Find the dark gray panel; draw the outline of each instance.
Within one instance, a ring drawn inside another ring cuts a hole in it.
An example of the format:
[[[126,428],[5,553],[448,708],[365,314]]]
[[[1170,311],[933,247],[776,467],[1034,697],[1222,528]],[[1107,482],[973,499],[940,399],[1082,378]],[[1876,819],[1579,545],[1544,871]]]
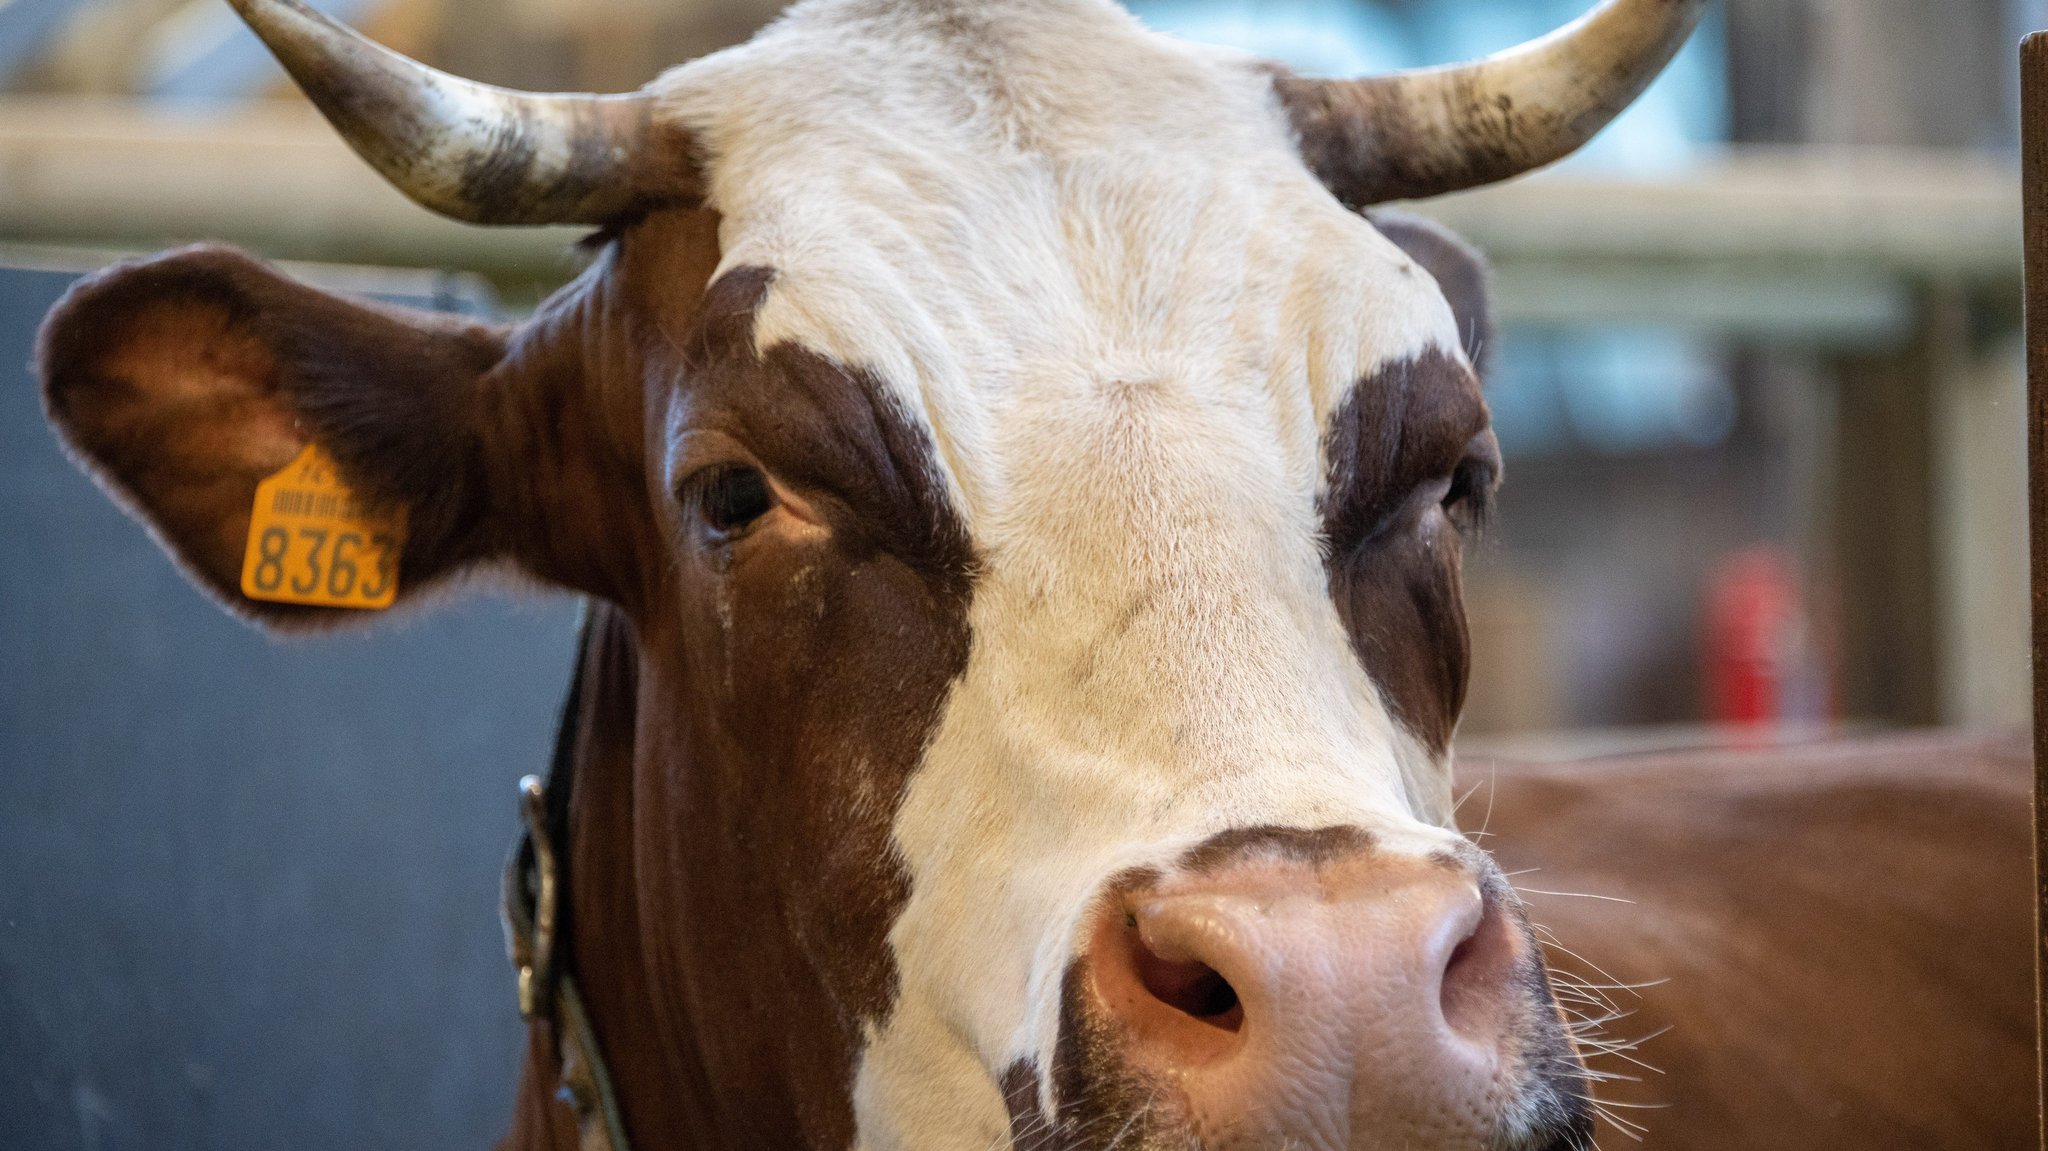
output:
[[[495,910],[497,873],[515,830],[514,780],[542,768],[574,648],[575,605],[564,597],[474,599],[356,634],[275,642],[229,619],[186,584],[155,546],[64,459],[42,418],[27,364],[35,323],[71,278],[59,273],[0,270],[0,878],[0,1147],[220,1151],[245,1148],[484,1147],[504,1132],[521,1038]]]

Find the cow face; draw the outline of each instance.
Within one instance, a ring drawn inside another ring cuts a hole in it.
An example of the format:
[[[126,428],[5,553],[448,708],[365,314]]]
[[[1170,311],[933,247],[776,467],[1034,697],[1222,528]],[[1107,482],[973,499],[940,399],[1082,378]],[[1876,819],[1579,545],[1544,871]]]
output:
[[[230,251],[200,248],[113,270],[77,288],[48,321],[41,356],[51,418],[86,462],[228,606],[278,628],[328,622],[327,609],[252,604],[236,591],[255,483],[318,441],[368,497],[409,508],[405,595],[486,566],[519,571],[614,604],[633,656],[612,739],[629,750],[578,836],[615,846],[612,867],[577,866],[577,904],[631,907],[577,924],[576,948],[600,1036],[634,1051],[613,1070],[640,1145],[1573,1148],[1588,1140],[1584,1084],[1519,906],[1495,867],[1451,830],[1446,757],[1466,678],[1458,551],[1499,470],[1467,345],[1484,322],[1445,294],[1476,274],[1455,244],[1406,222],[1375,228],[1305,165],[1302,143],[1359,91],[1303,88],[1266,68],[1158,39],[1106,6],[808,4],[748,46],[672,72],[638,103],[525,108],[520,130],[612,134],[613,149],[529,140],[517,186],[443,136],[359,146],[425,202],[478,219],[590,218],[604,224],[589,271],[515,331],[328,298]],[[248,10],[321,102],[348,123],[350,42],[297,8]],[[1616,3],[1592,27],[1613,30],[1688,19],[1684,5]],[[496,96],[435,75],[435,98],[486,110]],[[1437,182],[1462,179],[1440,144],[1408,158]],[[392,60],[368,56],[377,92],[390,98]]]

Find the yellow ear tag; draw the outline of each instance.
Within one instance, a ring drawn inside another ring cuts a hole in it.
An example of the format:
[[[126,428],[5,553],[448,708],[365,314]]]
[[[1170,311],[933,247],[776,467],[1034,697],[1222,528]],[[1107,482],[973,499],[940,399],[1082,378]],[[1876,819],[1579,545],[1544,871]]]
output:
[[[381,609],[390,606],[396,597],[399,560],[405,537],[406,511],[375,512],[364,506],[343,482],[331,456],[310,442],[289,465],[257,484],[241,578],[241,590],[248,598],[272,602],[356,609]]]

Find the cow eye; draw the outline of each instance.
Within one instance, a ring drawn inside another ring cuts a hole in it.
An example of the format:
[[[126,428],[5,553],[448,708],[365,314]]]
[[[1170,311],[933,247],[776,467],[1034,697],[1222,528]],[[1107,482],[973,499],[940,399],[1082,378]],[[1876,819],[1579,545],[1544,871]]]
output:
[[[736,466],[723,469],[709,478],[700,489],[699,510],[708,528],[721,535],[738,534],[773,509],[775,500],[767,481],[760,471],[750,467]]]

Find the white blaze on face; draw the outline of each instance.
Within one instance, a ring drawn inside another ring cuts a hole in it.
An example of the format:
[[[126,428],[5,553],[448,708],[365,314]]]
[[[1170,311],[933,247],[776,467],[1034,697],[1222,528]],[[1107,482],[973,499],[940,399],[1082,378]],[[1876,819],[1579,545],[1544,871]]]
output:
[[[1351,649],[1327,590],[1316,504],[1324,424],[1356,380],[1433,348],[1459,354],[1456,324],[1436,285],[1364,221],[1341,208],[1303,167],[1265,76],[1247,61],[1149,35],[1118,10],[1078,0],[1018,0],[1002,4],[805,4],[751,45],[689,65],[664,81],[668,100],[708,143],[725,267],[770,266],[778,276],[756,324],[763,346],[787,340],[875,373],[930,430],[953,501],[985,563],[970,610],[973,651],[899,811],[895,832],[912,893],[891,937],[902,982],[897,1008],[863,1053],[856,1103],[864,1147],[1001,1147],[1008,1125],[993,1075],[1020,1058],[1047,1064],[1077,920],[1107,877],[1236,826],[1359,824],[1420,851],[1443,842],[1442,767],[1394,722]]]

